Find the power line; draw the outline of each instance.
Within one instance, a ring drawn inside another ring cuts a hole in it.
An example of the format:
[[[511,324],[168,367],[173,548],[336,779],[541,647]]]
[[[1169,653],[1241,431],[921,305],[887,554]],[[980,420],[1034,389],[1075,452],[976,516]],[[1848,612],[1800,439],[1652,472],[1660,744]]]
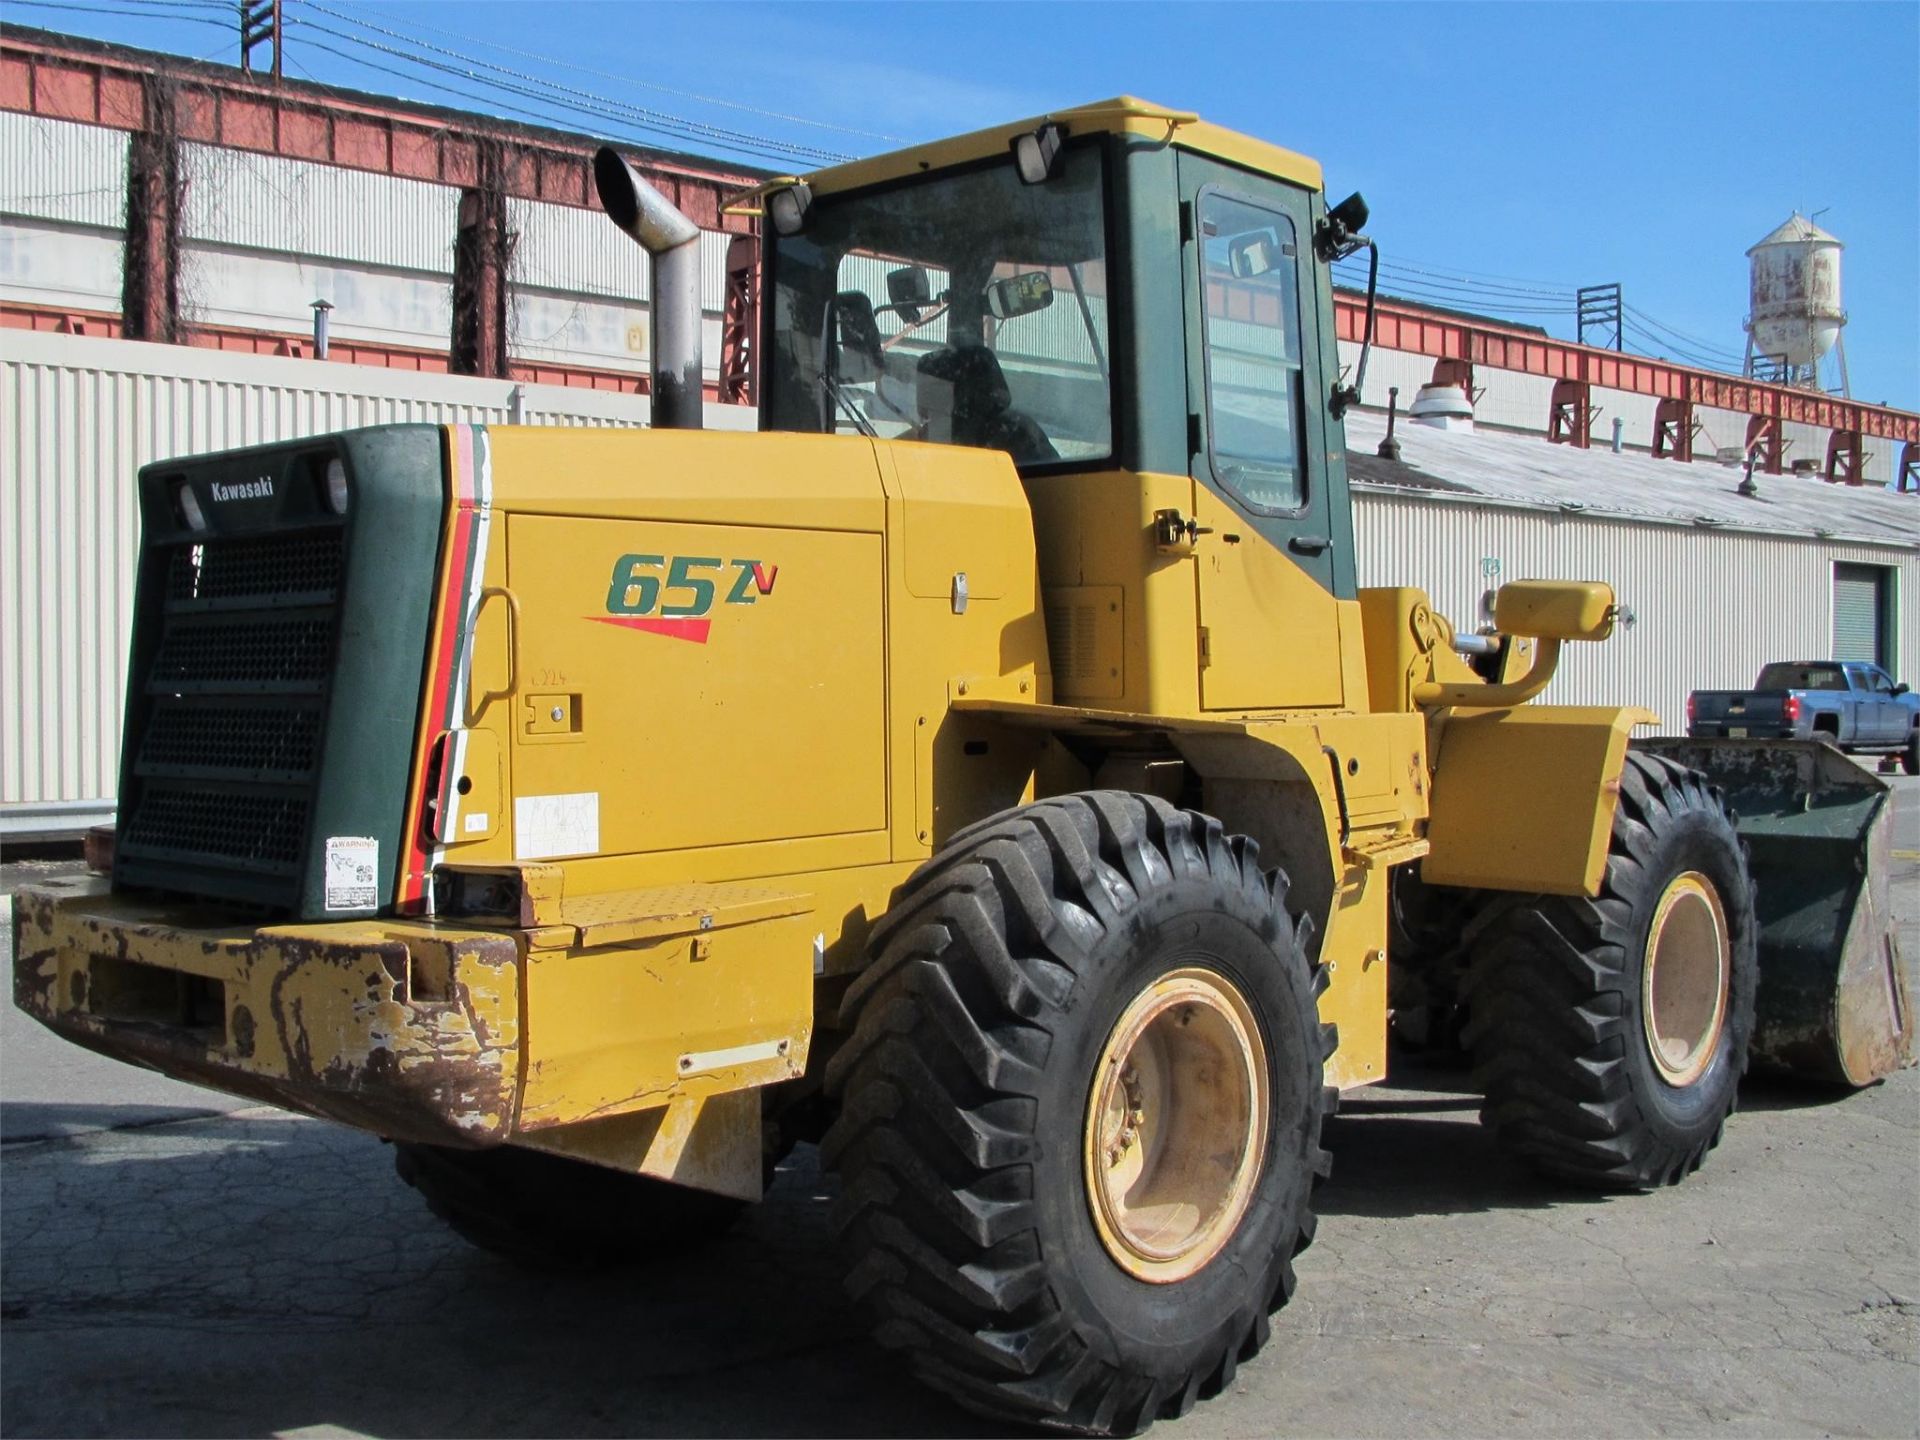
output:
[[[1480,292],[1507,294],[1529,297],[1544,297],[1572,303],[1577,287],[1547,288],[1499,284],[1474,280],[1463,276],[1457,276],[1411,264],[1389,261],[1383,258],[1382,268],[1427,279],[1436,284],[1444,284],[1452,288],[1465,288]]]
[[[768,118],[896,144],[905,143],[902,137],[847,126],[763,108],[663,85],[633,76],[603,71],[555,57],[527,51],[479,37],[466,35],[416,20],[409,23],[415,28],[431,32],[467,45],[480,46],[505,54],[593,77]],[[295,0],[321,12],[387,34],[392,33],[319,4],[314,0]],[[203,3],[223,4],[225,0],[203,0]]]
[[[1715,357],[1699,354],[1664,339],[1631,320],[1626,320],[1623,327],[1653,354],[1676,359],[1703,369],[1722,371],[1731,368],[1728,357]]]
[[[1673,337],[1679,341],[1696,347],[1705,353],[1718,354],[1737,361],[1742,358],[1735,352],[1725,349],[1716,343],[1677,329],[1628,304],[1624,309],[1652,328]]]
[[[583,113],[618,119],[682,139],[813,163],[835,163],[852,157],[818,148],[735,130],[615,100],[469,57],[425,41],[418,40],[342,15],[346,22],[399,40],[416,48],[464,62],[456,67],[311,20],[297,19],[293,22],[352,44],[383,53],[408,63],[464,78],[471,82]],[[336,13],[320,5],[307,6],[330,16]],[[477,73],[474,67],[507,78],[495,78]]]
[[[397,78],[403,82],[448,95],[479,111],[508,115],[552,128],[580,130],[583,107],[567,104],[515,86],[500,87],[549,108],[536,109],[490,94],[436,80],[412,70],[404,70],[307,36],[301,43],[354,65]],[[661,133],[683,143],[697,143],[701,137],[683,135],[659,125],[641,125],[620,116],[594,112],[600,123],[590,127],[602,138],[649,146],[658,145]],[[750,154],[758,160],[791,160],[787,155],[754,154],[750,146],[739,144],[720,147]],[[460,73],[450,67],[421,61],[428,68],[458,77]],[[304,31],[315,28],[312,21],[297,21]],[[618,122],[617,128],[608,128],[604,122],[608,117]]]
[[[178,22],[217,26],[222,29],[235,30],[235,23],[229,20],[214,20],[203,15],[171,12],[155,7],[124,8],[117,6],[75,3],[71,0],[9,0],[10,4],[58,11],[107,15],[129,18],[155,18]]]

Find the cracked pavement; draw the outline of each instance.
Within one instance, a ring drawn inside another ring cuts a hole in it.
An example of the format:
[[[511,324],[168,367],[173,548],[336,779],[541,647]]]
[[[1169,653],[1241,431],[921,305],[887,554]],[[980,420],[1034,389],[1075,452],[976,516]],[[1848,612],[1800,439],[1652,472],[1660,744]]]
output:
[[[0,1031],[6,1143],[0,1158],[0,1431],[8,1435],[961,1435],[991,1430],[920,1389],[867,1341],[840,1288],[825,1217],[831,1186],[805,1148],[785,1166],[768,1201],[710,1251],[585,1277],[531,1274],[479,1253],[445,1231],[392,1172],[390,1150],[369,1136],[184,1088],[59,1045],[9,1009]],[[1156,1432],[1171,1437],[1306,1435],[1920,1435],[1920,1070],[1849,1097],[1751,1080],[1719,1150],[1683,1185],[1644,1196],[1592,1197],[1538,1182],[1494,1151],[1456,1072],[1418,1069],[1350,1098],[1329,1132],[1336,1172],[1318,1194],[1319,1239],[1298,1263],[1300,1289],[1264,1352],[1222,1396]],[[1897,860],[1893,886],[1909,977],[1920,954],[1920,862]],[[1896,848],[1920,853],[1920,781],[1902,780]],[[8,888],[31,877],[29,867],[6,867]]]

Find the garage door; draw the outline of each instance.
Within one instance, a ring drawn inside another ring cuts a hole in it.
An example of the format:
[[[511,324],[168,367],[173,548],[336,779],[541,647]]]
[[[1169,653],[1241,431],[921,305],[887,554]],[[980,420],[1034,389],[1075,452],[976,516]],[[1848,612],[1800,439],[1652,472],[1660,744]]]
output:
[[[1883,629],[1886,606],[1887,571],[1882,567],[1842,563],[1835,563],[1833,584],[1834,659],[1864,661],[1884,665],[1889,658],[1885,652]]]

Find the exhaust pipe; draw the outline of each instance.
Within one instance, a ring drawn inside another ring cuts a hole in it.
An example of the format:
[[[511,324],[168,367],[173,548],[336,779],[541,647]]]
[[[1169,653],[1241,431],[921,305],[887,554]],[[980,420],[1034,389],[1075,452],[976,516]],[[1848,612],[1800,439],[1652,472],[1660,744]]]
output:
[[[610,219],[652,256],[652,291],[651,424],[656,428],[703,429],[703,374],[699,228],[626,162],[612,147],[602,147],[594,158],[594,177],[599,199]]]

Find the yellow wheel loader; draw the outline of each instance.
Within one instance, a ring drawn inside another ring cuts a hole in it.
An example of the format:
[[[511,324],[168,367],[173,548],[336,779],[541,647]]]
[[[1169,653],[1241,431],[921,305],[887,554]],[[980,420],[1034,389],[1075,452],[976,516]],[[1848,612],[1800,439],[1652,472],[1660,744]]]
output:
[[[1228,1385],[1292,1290],[1337,1093],[1384,1079],[1393,1011],[1461,1036],[1503,1143],[1573,1183],[1635,1189],[1682,1179],[1716,1143],[1750,1056],[1857,1085],[1906,1062],[1912,1026],[1888,927],[1885,787],[1817,745],[1634,741],[1645,710],[1537,705],[1563,644],[1605,641],[1618,610],[1604,583],[1520,581],[1498,591],[1495,636],[1461,636],[1414,588],[1357,589],[1342,414],[1329,265],[1367,245],[1359,197],[1329,208],[1315,162],[1174,110],[1122,98],[761,187],[761,434],[701,433],[697,231],[609,151],[595,169],[610,217],[655,255],[652,431],[392,426],[148,466],[112,874],[20,891],[14,908],[16,1003],[59,1033],[113,1057],[384,1135],[431,1208],[476,1243],[532,1260],[639,1258],[719,1232],[793,1143],[815,1142],[837,1176],[849,1287],[917,1375],[986,1416],[1092,1434],[1132,1433]]]

